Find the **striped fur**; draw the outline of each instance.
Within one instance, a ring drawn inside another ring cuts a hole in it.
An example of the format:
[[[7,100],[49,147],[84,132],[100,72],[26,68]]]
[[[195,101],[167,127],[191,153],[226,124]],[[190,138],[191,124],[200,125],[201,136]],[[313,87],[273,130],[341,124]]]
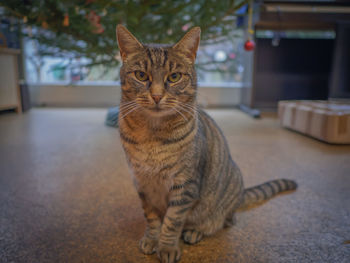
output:
[[[295,181],[284,179],[276,179],[278,180],[269,181],[260,185],[245,189],[244,192],[244,200],[242,204],[240,206],[240,210],[243,210],[267,200],[278,194],[282,192],[293,190],[297,189],[297,185]]]
[[[186,243],[193,244],[199,242],[203,236],[213,234],[224,227],[234,224],[234,214],[237,209],[269,198],[280,192],[296,188],[296,183],[286,180],[277,180],[244,190],[241,172],[232,159],[224,135],[211,117],[197,107],[196,100],[197,82],[194,67],[195,54],[199,43],[199,28],[195,28],[186,34],[183,39],[174,46],[142,45],[123,26],[118,26],[117,32],[123,65],[120,72],[122,88],[122,95],[119,118],[120,135],[129,165],[134,176],[135,185],[141,199],[147,226],[144,237],[140,240],[140,248],[146,254],[157,252],[161,262],[177,262],[181,255],[179,240],[181,236]],[[174,84],[169,81],[168,76],[175,72],[181,72],[181,79]],[[135,71],[142,71],[148,75],[147,81],[140,81],[135,76]],[[159,103],[152,99],[155,94],[162,97]]]

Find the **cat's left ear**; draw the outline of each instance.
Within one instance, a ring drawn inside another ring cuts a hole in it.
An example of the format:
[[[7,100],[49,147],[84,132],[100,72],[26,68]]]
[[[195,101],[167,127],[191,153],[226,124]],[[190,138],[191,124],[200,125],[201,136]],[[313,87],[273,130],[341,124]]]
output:
[[[173,46],[174,49],[178,50],[183,53],[194,63],[200,40],[200,35],[201,31],[200,27],[195,27],[188,31],[185,35],[178,43]]]
[[[122,60],[125,62],[128,56],[133,53],[142,48],[143,48],[143,46],[123,25],[119,24],[118,24],[116,28],[117,38],[118,43]]]

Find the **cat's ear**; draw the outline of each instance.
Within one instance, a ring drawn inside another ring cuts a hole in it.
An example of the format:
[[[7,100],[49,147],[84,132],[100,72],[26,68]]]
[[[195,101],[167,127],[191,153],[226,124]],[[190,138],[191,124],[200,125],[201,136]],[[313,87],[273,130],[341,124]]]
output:
[[[119,47],[122,60],[125,62],[127,58],[130,54],[134,53],[138,50],[139,50],[144,47],[143,46],[123,25],[119,24],[118,24],[116,28],[117,39]]]
[[[178,50],[183,53],[194,63],[195,59],[196,59],[196,55],[200,40],[200,35],[201,31],[200,27],[195,27],[188,31],[185,35],[178,43],[173,46],[174,49]]]

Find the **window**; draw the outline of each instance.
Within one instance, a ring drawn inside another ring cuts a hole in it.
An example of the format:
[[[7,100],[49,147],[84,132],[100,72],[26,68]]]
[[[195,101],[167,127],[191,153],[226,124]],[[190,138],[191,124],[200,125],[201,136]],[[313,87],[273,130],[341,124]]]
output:
[[[26,69],[27,81],[31,83],[60,84],[77,83],[81,82],[93,84],[102,84],[114,83],[117,85],[119,81],[119,68],[107,68],[101,65],[90,67],[85,66],[89,61],[84,58],[73,58],[49,57],[42,55],[45,51],[41,45],[36,41],[28,39],[25,42]],[[233,35],[226,41],[207,43],[203,43],[198,51],[196,69],[197,67],[199,86],[220,87],[218,86],[231,87],[241,83],[244,69],[242,52],[245,52],[244,47],[243,30],[235,30]]]

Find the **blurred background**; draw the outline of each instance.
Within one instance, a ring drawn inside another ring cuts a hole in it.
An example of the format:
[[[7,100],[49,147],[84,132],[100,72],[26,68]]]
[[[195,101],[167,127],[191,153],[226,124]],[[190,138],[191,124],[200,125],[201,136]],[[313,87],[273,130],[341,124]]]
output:
[[[276,110],[278,100],[345,98],[350,98],[349,45],[349,35],[350,7],[348,1],[336,0],[308,1],[257,1],[235,0],[216,1],[212,0],[156,1],[135,1],[81,0],[72,1],[36,0],[11,0],[0,3],[1,26],[0,33],[1,57],[7,56],[4,47],[17,60],[11,71],[18,71],[13,81],[21,84],[20,96],[23,110],[32,106],[87,107],[105,107],[118,105],[119,99],[119,76],[120,58],[115,36],[115,25],[122,22],[141,42],[172,43],[177,42],[189,28],[199,25],[202,29],[202,39],[196,66],[199,78],[199,102],[204,107],[240,107],[248,112],[252,109]],[[3,99],[1,105],[17,104]]]
[[[298,183],[298,191],[272,199],[261,207],[237,214],[237,224],[205,239],[196,246],[183,245],[183,263],[264,262],[275,263],[288,262],[350,262],[350,173],[350,2],[346,0],[249,0],[0,0],[0,262],[34,263],[159,262],[156,255],[146,256],[139,252],[138,243],[145,229],[145,222],[139,198],[134,188],[117,129],[118,107],[120,99],[119,69],[121,64],[115,30],[117,24],[122,22],[141,42],[176,43],[192,26],[201,26],[202,34],[196,64],[199,82],[198,102],[223,130],[233,159],[241,169],[246,188],[276,178],[291,178]]]

